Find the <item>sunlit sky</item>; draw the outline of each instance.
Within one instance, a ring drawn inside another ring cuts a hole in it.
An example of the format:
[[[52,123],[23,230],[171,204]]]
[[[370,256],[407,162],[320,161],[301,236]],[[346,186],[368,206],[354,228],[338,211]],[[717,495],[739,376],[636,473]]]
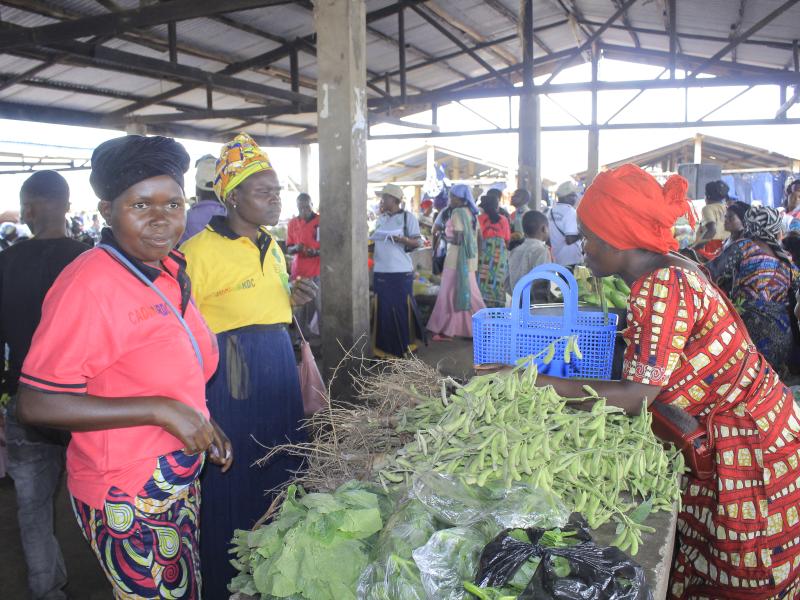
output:
[[[753,126],[603,131],[600,138],[600,161],[601,165],[703,133],[749,144],[800,159],[800,125]],[[4,120],[0,120],[0,152],[21,152],[31,156],[89,157],[93,148],[103,141],[121,135],[118,131]],[[489,120],[500,127],[517,127],[518,99],[508,99],[465,100],[464,106],[453,104],[439,108],[438,123],[443,131],[489,128]],[[543,132],[541,149],[542,177],[559,182],[587,168],[588,144],[586,132]],[[686,94],[684,90],[648,90],[612,122],[682,121],[684,117]],[[435,139],[436,145],[512,167],[517,164],[517,134],[493,134],[489,135]],[[773,118],[779,104],[778,86],[760,86],[750,91],[712,115],[709,120],[740,118]],[[541,101],[542,126],[577,124],[576,118],[586,124],[590,121],[591,97],[588,92],[559,94]],[[689,120],[696,120],[745,88],[695,88],[689,91]],[[600,60],[600,80],[651,79],[661,74],[661,68],[607,60]],[[373,164],[424,145],[425,138],[410,140],[372,140],[368,142],[368,163]],[[88,171],[64,172],[71,187],[73,211],[94,211],[97,201],[88,183]],[[267,148],[280,176],[300,181],[299,151],[292,148]],[[0,210],[17,209],[19,188],[27,175],[0,175]],[[599,122],[603,123],[634,95],[635,91],[601,92],[598,106]],[[565,69],[553,82],[558,83],[590,80],[590,64]],[[194,160],[207,153],[218,154],[220,144],[181,140]],[[410,133],[420,131],[382,123],[371,128],[372,134]],[[317,201],[317,148],[314,144],[310,168],[311,193]],[[284,196],[284,217],[294,212],[292,198]],[[411,121],[430,123],[429,112],[406,118]],[[191,194],[194,171],[193,167],[187,175],[187,192]],[[800,117],[800,106],[796,105],[787,114],[791,117]]]

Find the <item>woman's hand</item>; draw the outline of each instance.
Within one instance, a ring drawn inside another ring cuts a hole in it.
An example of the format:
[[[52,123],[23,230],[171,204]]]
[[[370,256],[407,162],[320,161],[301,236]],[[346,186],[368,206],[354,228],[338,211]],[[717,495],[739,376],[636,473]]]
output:
[[[214,439],[209,449],[208,457],[211,462],[222,467],[221,471],[225,474],[233,463],[233,450],[230,440],[216,422],[212,418],[211,422],[214,432]]]
[[[301,307],[314,299],[318,291],[318,287],[312,280],[300,278],[293,282],[291,294],[291,302],[293,307]]]
[[[166,399],[159,404],[156,418],[158,423],[163,429],[177,438],[184,444],[184,450],[188,455],[198,454],[206,451],[215,439],[215,431],[211,423],[202,413],[187,405],[174,400]]]

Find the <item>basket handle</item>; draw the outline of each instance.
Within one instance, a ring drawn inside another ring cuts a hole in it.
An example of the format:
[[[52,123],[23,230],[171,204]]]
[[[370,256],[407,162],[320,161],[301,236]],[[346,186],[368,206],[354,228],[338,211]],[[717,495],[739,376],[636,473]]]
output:
[[[557,285],[561,290],[564,302],[564,312],[563,316],[564,330],[568,329],[577,322],[577,312],[578,298],[577,283],[571,272],[560,265],[549,263],[538,266],[520,279],[514,288],[511,313],[512,321],[516,323],[524,322],[530,320],[530,293],[533,282],[537,280],[548,280]]]

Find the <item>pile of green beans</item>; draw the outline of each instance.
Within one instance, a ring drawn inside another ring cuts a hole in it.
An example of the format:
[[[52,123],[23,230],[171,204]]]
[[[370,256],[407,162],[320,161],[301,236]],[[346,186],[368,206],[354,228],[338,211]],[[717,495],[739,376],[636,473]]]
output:
[[[618,408],[609,406],[588,387],[586,401],[594,401],[591,410],[584,411],[570,408],[551,386],[535,387],[537,371],[535,365],[498,373],[476,376],[465,385],[443,381],[441,394],[401,413],[397,426],[398,431],[413,435],[414,439],[391,457],[377,475],[385,486],[408,484],[415,474],[432,470],[461,477],[466,484],[482,486],[500,481],[509,487],[515,481],[522,481],[555,493],[571,508],[583,514],[593,530],[613,519],[617,524],[617,537],[612,544],[636,555],[643,531],[654,531],[642,523],[651,510],[671,510],[680,499],[678,475],[684,471],[683,455],[673,447],[665,448],[651,431],[651,415],[644,407],[639,416],[629,417]],[[447,384],[456,388],[448,394]]]

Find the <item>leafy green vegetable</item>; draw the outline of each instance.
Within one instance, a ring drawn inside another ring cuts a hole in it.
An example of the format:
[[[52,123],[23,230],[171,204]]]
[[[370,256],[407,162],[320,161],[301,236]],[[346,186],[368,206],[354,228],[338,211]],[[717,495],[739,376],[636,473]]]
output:
[[[439,600],[462,600],[464,593],[463,582],[473,579],[480,555],[489,539],[476,527],[455,527],[438,531],[432,535],[427,544],[413,552],[414,559],[420,570],[424,587],[429,597]]]
[[[653,503],[652,499],[648,499],[647,501],[643,502],[633,511],[628,515],[631,520],[635,523],[639,524],[643,524],[649,515],[653,508]]]
[[[521,542],[530,543],[530,538],[527,533],[524,529],[513,529],[508,532],[509,537]]]
[[[578,533],[575,531],[563,531],[559,529],[552,529],[545,532],[540,539],[540,543],[544,546],[559,548],[562,548],[575,545],[578,543],[578,539],[570,539],[575,537]]]
[[[359,583],[359,592],[358,596],[360,600],[427,600],[427,595],[422,585],[419,569],[412,558],[412,552],[425,544],[436,529],[435,518],[419,500],[411,499],[401,505],[389,519],[380,535],[372,553],[373,561],[364,572]]]
[[[372,555],[373,559],[385,558],[392,554],[408,559],[412,559],[412,551],[426,544],[437,528],[434,517],[421,502],[415,499],[411,499],[402,505],[395,514],[390,517],[379,537]]]
[[[504,589],[490,588],[482,588],[472,583],[467,581],[464,585],[465,590],[480,600],[517,600],[518,594]]]
[[[536,557],[532,557],[522,564],[512,578],[508,582],[508,586],[518,593],[520,593],[527,587],[540,563],[540,558]]]
[[[390,554],[385,560],[373,562],[365,570],[359,583],[358,594],[359,600],[427,600],[428,597],[422,584],[419,571],[413,560],[401,557],[395,554]]]
[[[564,578],[569,576],[571,572],[571,567],[569,562],[566,558],[559,556],[552,556],[550,559],[552,564],[553,572],[560,578]]]
[[[262,599],[289,598],[293,600],[355,600],[358,579],[368,562],[368,547],[365,542],[383,528],[379,496],[356,486],[349,486],[330,494],[306,494],[297,486],[289,486],[286,499],[274,521],[251,532],[237,531],[233,539],[235,559],[232,563],[240,572],[232,581],[229,588],[232,592],[242,592],[252,595],[260,594]]]

